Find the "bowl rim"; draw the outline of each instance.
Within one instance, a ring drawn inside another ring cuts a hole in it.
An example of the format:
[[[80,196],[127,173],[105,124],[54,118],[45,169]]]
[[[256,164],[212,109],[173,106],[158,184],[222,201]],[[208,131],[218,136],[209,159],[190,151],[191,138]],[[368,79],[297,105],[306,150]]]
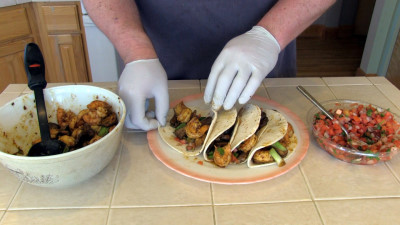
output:
[[[27,161],[36,161],[52,159],[63,158],[69,156],[67,160],[73,158],[79,157],[79,155],[90,147],[95,147],[93,146],[99,145],[106,140],[102,137],[101,139],[91,144],[73,151],[55,155],[35,157],[31,157],[19,155],[14,155],[4,152],[0,150],[0,156],[3,156],[7,158],[14,159],[19,159],[17,160],[23,159]],[[75,84],[71,85],[65,85],[47,88],[43,90],[53,90],[69,88],[78,88],[82,89],[84,88],[88,89],[99,90],[117,98],[120,102],[122,108],[122,112],[121,117],[117,125],[109,134],[117,132],[117,128],[124,129],[119,127],[124,126],[124,122],[126,117],[126,106],[122,98],[117,94],[111,91],[101,87],[89,85]],[[0,107],[0,109],[10,104],[17,99],[27,95],[32,95],[35,93],[31,92],[24,95],[21,95],[11,100]]]
[[[397,151],[381,152],[375,152],[377,153],[361,151],[357,149],[350,148],[342,146],[334,142],[323,136],[319,135],[316,134],[313,124],[314,119],[313,119],[316,112],[320,112],[320,111],[317,107],[313,105],[308,111],[307,114],[307,123],[310,124],[310,129],[312,133],[315,138],[321,139],[326,143],[335,148],[347,153],[356,154],[360,156],[371,157],[385,157],[390,156],[393,154],[397,153]],[[358,100],[348,99],[332,99],[330,100],[326,100],[319,103],[325,107],[326,104],[339,103],[353,104],[355,103],[365,105],[370,105],[376,108],[387,110],[382,107],[375,104],[362,101]],[[395,116],[397,122],[400,123],[399,118],[399,116],[395,113],[391,111],[388,111]],[[324,150],[328,151],[328,150],[324,148]],[[326,109],[329,110],[329,108]]]

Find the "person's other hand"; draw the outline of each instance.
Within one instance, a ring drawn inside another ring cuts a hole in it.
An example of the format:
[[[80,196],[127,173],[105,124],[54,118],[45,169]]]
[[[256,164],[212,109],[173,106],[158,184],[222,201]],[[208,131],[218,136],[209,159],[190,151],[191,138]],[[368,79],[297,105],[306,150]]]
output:
[[[140,60],[131,62],[125,65],[125,67],[118,82],[119,94],[126,104],[127,114],[125,124],[127,128],[144,130],[146,131],[157,128],[159,122],[163,127],[166,122],[166,117],[169,107],[169,99],[166,72],[158,59],[150,59],[146,60]],[[151,98],[155,98],[155,111],[156,119],[146,117],[146,100]]]
[[[276,64],[280,50],[280,46],[276,39],[264,28],[260,26],[254,26],[251,30],[230,40],[223,49],[212,66],[205,91],[204,97],[204,101],[209,104],[212,100],[212,108],[217,110],[222,106],[227,110],[233,107],[237,100],[241,104],[246,103],[253,95],[260,85],[262,81],[272,70]]]

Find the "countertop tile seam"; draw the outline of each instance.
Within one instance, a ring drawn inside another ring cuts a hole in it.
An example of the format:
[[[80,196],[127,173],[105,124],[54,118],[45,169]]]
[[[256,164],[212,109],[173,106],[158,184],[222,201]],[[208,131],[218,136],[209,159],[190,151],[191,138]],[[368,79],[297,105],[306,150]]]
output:
[[[110,216],[111,206],[114,199],[116,187],[116,182],[118,175],[120,166],[120,162],[123,148],[124,146],[124,142],[121,142],[120,147],[119,145],[118,157],[117,162],[116,171],[114,175],[113,184],[111,192],[111,197],[109,202],[107,214],[106,221],[108,221]],[[123,134],[124,136],[127,134]],[[109,222],[105,223],[108,224],[108,223]]]
[[[381,86],[381,87],[387,84],[383,84],[375,85],[374,83],[374,85],[382,95],[384,95],[389,101],[390,102],[398,109],[400,110],[400,106],[396,106],[398,105],[396,103],[392,101],[392,99],[387,96],[386,95],[386,94],[382,92],[381,88],[377,87],[380,86]]]
[[[79,209],[109,209],[109,207],[107,206],[63,206],[61,207],[30,207],[10,208],[6,211],[25,211],[42,210],[62,210]]]
[[[305,172],[302,167],[301,162],[298,166],[301,174],[302,174],[302,176],[307,187],[307,190],[309,194],[312,201],[314,202],[315,196],[313,193],[311,185],[307,176]]]
[[[20,191],[22,184],[22,180],[21,182],[20,180],[19,185],[13,196],[9,202],[9,203],[5,211],[11,210],[9,209],[12,207],[10,207],[14,201],[17,195]]]
[[[215,206],[214,197],[214,193],[213,184],[211,183],[209,183],[210,189],[211,201],[212,207],[213,219],[214,225],[216,225],[216,215]]]
[[[200,207],[207,206],[213,206],[210,204],[189,204],[185,205],[143,205],[127,206],[123,206],[111,205],[110,209],[135,209],[156,208],[178,208],[193,207],[197,207],[202,206]]]
[[[400,178],[398,174],[396,172],[391,166],[389,162],[384,162],[389,171],[392,173],[399,185],[400,185]]]
[[[341,197],[323,198],[317,198],[313,201],[316,202],[333,201],[340,201],[357,200],[364,200],[381,199],[400,199],[400,196],[365,196],[363,197]]]
[[[249,202],[231,203],[216,203],[213,205],[218,206],[232,206],[249,205],[255,205],[270,204],[295,203],[309,202],[313,202],[313,200],[309,199],[304,199],[300,200],[301,199],[297,200],[281,200],[267,201],[253,202]]]

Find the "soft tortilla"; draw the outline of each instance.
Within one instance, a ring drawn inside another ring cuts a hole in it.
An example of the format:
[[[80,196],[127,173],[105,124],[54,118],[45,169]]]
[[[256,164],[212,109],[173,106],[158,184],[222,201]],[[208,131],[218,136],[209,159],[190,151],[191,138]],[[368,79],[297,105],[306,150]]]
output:
[[[167,123],[168,124],[163,127],[159,126],[158,129],[159,133],[161,137],[164,141],[166,143],[172,148],[178,152],[181,153],[186,156],[195,156],[199,155],[204,148],[205,144],[207,140],[210,136],[210,132],[215,124],[217,118],[217,114],[213,111],[208,110],[196,109],[193,107],[189,107],[193,110],[192,111],[196,110],[197,114],[201,114],[203,116],[212,116],[213,118],[212,122],[206,135],[205,141],[204,141],[203,145],[197,147],[193,150],[189,151],[186,148],[187,144],[182,144],[176,140],[175,139],[176,137],[174,133],[175,129],[175,128],[171,127],[169,122],[171,118],[172,118],[174,114],[174,110],[173,108],[168,111],[167,118]]]
[[[288,124],[286,118],[280,113],[274,110],[265,109],[266,116],[268,117],[268,121],[267,125],[260,129],[257,133],[258,139],[257,143],[250,152],[248,157],[247,164],[249,168],[260,167],[270,165],[276,163],[256,164],[251,160],[255,152],[265,147],[269,146],[283,138],[287,131]]]
[[[256,132],[261,119],[261,110],[258,106],[251,104],[246,104],[246,105],[242,107],[240,111],[236,122],[231,141],[232,150],[236,148],[244,141],[250,137]]]
[[[206,161],[213,161],[209,159],[208,158],[206,151],[208,148],[216,138],[234,125],[236,121],[237,115],[237,111],[234,107],[233,109],[227,111],[225,110],[221,110],[217,112],[217,119],[215,120],[215,124],[209,133],[209,138],[205,141],[205,145],[203,150],[203,156]]]

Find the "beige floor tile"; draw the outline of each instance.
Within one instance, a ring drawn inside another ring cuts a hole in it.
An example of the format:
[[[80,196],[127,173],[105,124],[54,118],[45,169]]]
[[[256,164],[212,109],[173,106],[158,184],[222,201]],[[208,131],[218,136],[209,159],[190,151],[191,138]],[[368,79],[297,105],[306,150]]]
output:
[[[368,80],[370,80],[370,82],[376,85],[378,85],[389,84],[394,86],[391,82],[384,77],[382,76],[378,76],[374,77],[367,77]]]
[[[67,225],[90,224],[106,224],[107,219],[108,209],[59,209],[57,210],[33,210],[11,211],[7,211],[2,220],[0,224],[3,225],[27,225],[25,224],[34,225]]]
[[[400,103],[399,98],[400,100],[400,93],[398,88],[393,85],[389,84],[390,85],[383,84],[381,85],[376,85],[376,86],[379,90],[380,91],[395,105],[399,108],[400,108]]]
[[[117,178],[112,205],[116,207],[135,206],[179,205],[207,205],[211,204],[211,197],[210,184],[202,182],[186,177],[171,170],[159,161],[158,161],[149,148],[146,137],[146,133],[126,133],[123,139],[124,147],[121,157],[120,165]]]
[[[400,199],[368,199],[352,200],[330,201],[321,201],[316,203],[321,215],[325,225],[347,224],[356,225],[374,224],[385,225],[400,224],[400,217],[398,211],[400,204]]]
[[[311,138],[310,145],[306,156],[301,164],[301,168],[309,184],[313,198],[318,199],[339,199],[371,197],[400,197],[400,185],[386,165],[384,163],[380,163],[373,165],[357,165],[344,162],[333,157],[318,146],[314,138]]]
[[[112,209],[111,209],[109,218],[108,225],[145,225],[143,224],[150,225],[168,224],[175,225],[179,224],[196,225],[214,225],[212,206],[192,206],[190,207],[167,207],[159,208],[155,207],[143,208]]]
[[[241,185],[224,185],[212,184],[213,196],[214,204],[260,203],[295,201],[311,201],[311,197],[308,190],[304,179],[298,167],[297,167],[287,173],[271,180],[253,184]]]
[[[386,163],[392,171],[398,180],[400,181],[400,155],[398,152],[397,155],[394,156],[391,160],[386,162]]]
[[[376,87],[378,86],[363,86],[352,85],[348,86],[332,86],[330,87],[332,91],[337,98],[338,99],[355,99],[377,105],[383,108],[387,108],[391,109],[395,113],[399,114],[399,111],[391,101],[385,97],[385,95]]]
[[[263,82],[266,87],[283,86],[296,86],[300,85],[319,86],[325,86],[325,84],[321,78],[313,77],[303,77],[299,78],[265,78]]]
[[[327,83],[326,84],[330,86],[349,85],[373,85],[367,77],[322,77],[323,81]]]
[[[190,88],[188,89],[196,88],[200,89],[200,81],[198,80],[169,80],[168,83],[168,88],[171,89],[185,89]]]
[[[229,225],[233,224],[237,225],[260,224],[272,224],[276,225],[281,224],[294,224],[298,225],[305,224],[309,225],[322,224],[321,220],[315,207],[312,202],[298,202],[294,203],[282,203],[264,204],[242,205],[237,205],[215,206],[215,212],[216,224],[221,225]]]
[[[21,93],[13,92],[6,92],[8,93],[4,93],[0,94],[0,106],[6,105],[5,104],[10,102],[14,99],[18,97],[20,94]]]
[[[12,209],[19,209],[56,208],[83,207],[106,207],[108,208],[111,201],[113,187],[115,179],[119,158],[120,151],[119,150],[108,166],[98,174],[88,180],[71,187],[56,189],[58,188],[48,188],[38,187],[24,183],[21,187],[10,207]]]
[[[117,82],[87,82],[83,83],[78,83],[81,85],[87,85],[99,87],[112,91],[113,93],[117,93],[118,89]]]
[[[267,91],[272,100],[288,108],[296,114],[306,123],[306,117],[309,110],[314,107],[312,103],[298,91],[296,87],[293,86],[289,87],[285,87],[268,87]],[[323,86],[303,86],[306,90],[312,94],[318,101],[324,101],[329,100],[335,98],[332,93],[327,87]]]
[[[4,215],[6,211],[2,210],[0,210],[0,223],[1,225],[2,218]]]
[[[6,168],[1,165],[0,168],[1,185],[0,186],[0,210],[7,209],[7,208],[11,202],[17,191],[21,183],[16,177],[9,172]]]
[[[14,92],[21,93],[28,87],[27,84],[11,84],[7,86],[7,87],[3,92],[5,93],[10,92]]]

